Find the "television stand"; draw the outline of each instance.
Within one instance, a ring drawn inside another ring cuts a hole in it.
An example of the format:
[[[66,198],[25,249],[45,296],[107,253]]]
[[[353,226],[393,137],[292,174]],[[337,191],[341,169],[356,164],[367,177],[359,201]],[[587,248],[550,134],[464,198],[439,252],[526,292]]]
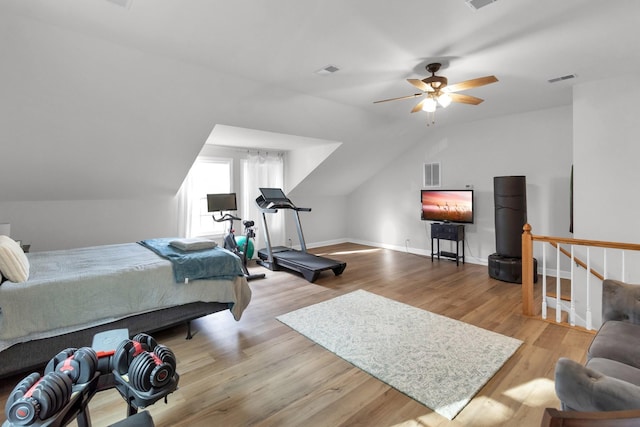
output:
[[[434,255],[436,255],[438,259],[443,258],[451,259],[456,261],[456,265],[458,266],[461,259],[463,265],[465,261],[464,248],[465,230],[463,224],[441,223],[431,223],[431,260],[433,263]],[[455,252],[440,251],[440,240],[456,241],[456,251]],[[436,250],[434,253],[434,240],[436,240]],[[462,248],[460,252],[460,243],[462,243]]]

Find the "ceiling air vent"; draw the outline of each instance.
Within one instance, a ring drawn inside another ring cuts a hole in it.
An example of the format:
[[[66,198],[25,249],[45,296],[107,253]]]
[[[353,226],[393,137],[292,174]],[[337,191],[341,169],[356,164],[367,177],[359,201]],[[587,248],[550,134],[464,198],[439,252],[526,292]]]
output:
[[[466,0],[467,5],[472,8],[472,9],[477,10],[490,4],[498,0]]]
[[[574,74],[570,74],[559,77],[553,78],[548,80],[549,83],[555,83],[557,82],[571,79],[576,78],[576,75]]]
[[[334,65],[327,65],[327,66],[323,68],[316,71],[315,72],[316,74],[323,75],[327,75],[332,74],[340,70],[339,69],[339,68]]]
[[[129,9],[133,0],[106,0],[109,2],[124,8]]]

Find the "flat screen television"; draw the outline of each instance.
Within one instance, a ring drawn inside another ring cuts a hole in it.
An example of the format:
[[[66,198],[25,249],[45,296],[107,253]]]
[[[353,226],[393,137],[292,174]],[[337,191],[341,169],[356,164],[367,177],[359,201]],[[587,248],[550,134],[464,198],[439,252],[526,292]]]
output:
[[[235,193],[224,193],[220,194],[207,194],[207,204],[208,212],[234,211],[237,210],[236,195]]]
[[[437,221],[461,223],[468,223],[470,224],[474,222],[474,205],[473,190],[421,190],[421,219],[428,221]]]

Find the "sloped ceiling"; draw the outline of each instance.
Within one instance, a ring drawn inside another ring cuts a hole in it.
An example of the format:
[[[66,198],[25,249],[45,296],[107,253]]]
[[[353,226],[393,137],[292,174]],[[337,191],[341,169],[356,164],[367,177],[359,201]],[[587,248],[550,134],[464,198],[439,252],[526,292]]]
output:
[[[424,64],[435,61],[444,62],[442,73],[452,82],[493,74],[500,82],[467,92],[487,100],[478,106],[455,105],[435,113],[438,128],[488,117],[569,104],[573,85],[623,74],[640,74],[640,54],[632,46],[640,37],[640,1],[587,2],[582,0],[500,0],[474,12],[463,0],[402,1],[369,0],[306,2],[291,0],[225,2],[201,0],[129,0],[124,8],[109,0],[0,0],[0,135],[1,155],[0,182],[0,200],[52,200],[130,198],[174,194],[214,126],[218,124],[341,142],[341,146],[299,184],[298,188],[321,194],[347,194],[410,145],[427,138],[431,129],[419,113],[409,115],[413,100],[374,104],[375,100],[415,93],[405,78],[425,78]],[[325,77],[313,72],[331,63],[341,70]],[[546,80],[573,73],[579,77],[551,85]]]
[[[248,149],[255,149],[259,143],[259,148],[266,152],[273,151],[286,153],[284,190],[287,194],[294,189],[336,150],[343,144],[338,142],[271,132],[262,131],[217,124],[207,139],[206,144],[228,147]]]

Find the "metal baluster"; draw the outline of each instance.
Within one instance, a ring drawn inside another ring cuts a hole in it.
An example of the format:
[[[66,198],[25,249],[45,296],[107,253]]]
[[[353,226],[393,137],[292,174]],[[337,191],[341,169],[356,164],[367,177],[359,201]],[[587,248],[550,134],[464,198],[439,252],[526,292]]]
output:
[[[575,272],[574,263],[574,246],[572,243],[571,248],[571,270],[570,295],[571,293],[570,300],[570,319],[569,319],[571,326],[575,326],[576,322],[575,321],[576,314],[575,307],[575,299],[574,292],[575,294],[574,281],[574,270]]]
[[[542,318],[547,320],[547,291],[546,258],[546,245],[543,244],[542,249],[543,266],[542,267]]]
[[[560,248],[560,244],[557,244],[556,257],[556,268],[557,272],[556,277],[556,322],[559,323],[561,322],[562,303],[561,302],[561,288],[560,265],[560,255],[561,253]]]
[[[588,245],[586,254],[587,258],[587,297],[586,295],[587,300],[586,323],[586,327],[589,331],[593,329],[592,319],[591,302],[591,270],[590,252],[590,248]]]

